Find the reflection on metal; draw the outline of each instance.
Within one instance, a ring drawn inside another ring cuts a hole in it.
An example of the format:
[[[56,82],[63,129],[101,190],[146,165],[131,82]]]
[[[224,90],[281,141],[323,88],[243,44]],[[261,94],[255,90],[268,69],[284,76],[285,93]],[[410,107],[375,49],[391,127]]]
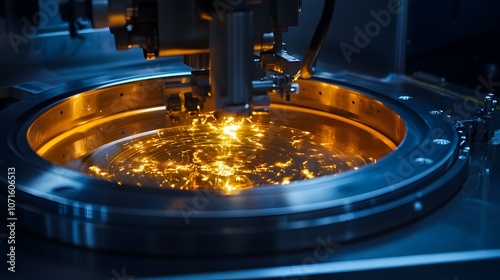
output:
[[[190,255],[225,255],[262,253],[309,248],[316,245],[316,237],[327,231],[332,242],[343,242],[384,231],[419,218],[440,206],[455,193],[465,179],[469,149],[459,136],[454,126],[440,116],[428,113],[436,109],[416,98],[400,101],[400,93],[372,91],[367,88],[320,79],[299,81],[300,93],[288,102],[277,95],[271,97],[271,113],[253,115],[249,122],[218,123],[191,118],[171,125],[166,116],[164,84],[173,77],[183,77],[189,74],[174,72],[162,76],[117,80],[102,79],[57,89],[29,100],[22,100],[0,113],[7,120],[0,157],[10,159],[10,164],[23,167],[16,176],[16,195],[23,203],[18,209],[24,220],[23,227],[52,239],[90,248],[151,254]],[[439,145],[440,140],[446,140],[448,145]]]
[[[480,142],[486,142],[490,141],[493,137],[495,132],[494,129],[494,117],[495,109],[497,102],[494,98],[494,93],[490,93],[483,99],[483,106],[476,111],[474,116],[466,120],[461,120],[456,123],[457,129],[462,130],[465,134],[469,143]]]
[[[307,179],[334,174],[376,162],[376,159],[395,149],[395,144],[379,133],[373,135],[361,127],[351,126],[340,118],[335,118],[328,115],[317,114],[312,110],[276,105],[269,115],[259,115],[246,119],[227,118],[218,122],[214,119],[201,121],[195,120],[193,124],[156,130],[118,140],[100,147],[81,158],[65,165],[68,167],[106,180],[143,186],[153,186],[189,189],[204,188],[219,189],[229,193],[242,189],[262,185],[284,185],[297,180]],[[276,114],[273,110],[288,110],[289,118],[272,121]],[[346,140],[364,139],[369,145],[360,149],[351,145],[354,142]],[[342,131],[348,137],[338,140],[329,137],[335,129]],[[318,129],[321,125],[328,129]]]
[[[192,118],[187,122],[167,127],[163,126],[165,106],[105,113],[99,105],[102,101],[113,104],[105,95],[120,101],[125,94],[116,86],[77,95],[63,101],[40,115],[30,128],[28,137],[38,155],[52,162],[86,174],[122,185],[123,184],[154,187],[167,187],[187,190],[200,188],[220,190],[228,194],[235,193],[239,190],[264,185],[285,185],[295,181],[330,175],[360,167],[373,162],[397,148],[397,143],[375,129],[344,116],[322,111],[281,104],[274,104],[269,114],[257,114],[248,118],[229,117],[219,120],[208,114]],[[129,130],[139,123],[150,122],[157,125],[122,138],[116,129]],[[359,102],[363,99],[373,106],[379,106],[397,120],[398,116],[377,101],[352,92],[353,98]],[[45,140],[40,139],[40,123],[52,124],[51,130],[61,129],[59,134],[53,134]],[[64,108],[71,108],[73,121],[68,122]],[[155,100],[153,92],[146,97]],[[93,130],[98,134],[89,137]],[[115,135],[116,139],[110,138],[108,134]],[[75,112],[77,106],[84,108]],[[318,93],[316,99],[324,97]],[[81,121],[83,117],[88,117],[87,121]],[[68,156],[66,151],[73,151]],[[330,93],[330,98],[336,97]]]

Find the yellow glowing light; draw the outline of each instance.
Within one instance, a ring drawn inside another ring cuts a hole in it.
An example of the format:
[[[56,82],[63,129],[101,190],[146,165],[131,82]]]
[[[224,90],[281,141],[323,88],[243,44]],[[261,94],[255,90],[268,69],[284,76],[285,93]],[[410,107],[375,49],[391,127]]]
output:
[[[95,166],[91,166],[90,168],[89,166],[89,170],[96,173],[100,173],[101,169],[99,167]]]
[[[302,174],[308,178],[308,179],[312,179],[315,178],[314,174],[309,170],[305,168],[303,169],[302,170]]]
[[[215,163],[216,167],[214,171],[214,174],[227,177],[228,176],[230,176],[234,174],[234,171],[232,167],[228,166],[223,162],[219,162],[221,161]]]
[[[355,169],[366,162],[364,158],[346,157],[341,153],[331,152],[337,148],[331,143],[325,143],[312,133],[295,128],[288,127],[272,121],[261,122],[255,119],[230,117],[217,119],[211,114],[206,114],[194,119],[190,125],[173,127],[158,130],[121,143],[119,147],[106,153],[106,161],[114,164],[100,166],[94,165],[87,168],[89,173],[106,179],[135,184],[140,187],[148,185],[169,186],[174,189],[189,190],[200,188],[216,189],[226,194],[235,194],[240,190],[264,184],[275,185],[287,185],[298,179],[311,179],[349,169]],[[369,161],[376,161],[371,157]]]
[[[236,125],[232,124],[234,125],[225,125],[222,130],[223,134],[224,134],[231,137],[232,139],[237,140],[238,140],[238,138],[236,132],[239,128],[241,126]]]

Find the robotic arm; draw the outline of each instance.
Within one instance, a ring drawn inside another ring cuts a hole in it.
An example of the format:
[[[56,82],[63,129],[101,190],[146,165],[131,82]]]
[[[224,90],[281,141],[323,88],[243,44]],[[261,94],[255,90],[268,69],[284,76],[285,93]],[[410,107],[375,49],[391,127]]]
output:
[[[300,70],[300,61],[288,55],[283,47],[282,33],[287,31],[288,27],[297,25],[300,6],[300,0],[104,0],[72,0],[61,5],[60,9],[63,19],[70,23],[71,36],[78,36],[78,18],[84,18],[90,20],[94,28],[109,27],[114,36],[117,50],[123,50],[134,47],[142,47],[146,59],[153,59],[158,56],[170,56],[183,55],[186,64],[198,70],[194,71],[190,81],[179,81],[166,84],[167,104],[167,111],[174,120],[183,112],[195,113],[199,110],[214,111],[223,114],[248,116],[254,111],[266,111],[271,101],[266,92],[278,92],[284,97],[299,90],[293,80]]]
[[[123,50],[135,47],[143,48],[145,59],[153,59],[158,56],[174,56],[183,55],[186,64],[198,70],[193,71],[190,80],[179,80],[166,83],[165,90],[167,97],[167,112],[173,121],[178,121],[184,113],[194,115],[201,111],[228,115],[249,116],[252,112],[267,111],[270,105],[270,98],[267,94],[271,92],[278,93],[289,100],[290,94],[298,93],[298,86],[294,81],[298,78],[301,67],[301,61],[287,54],[282,38],[288,27],[298,25],[298,15],[301,9],[301,0],[97,0],[70,0],[60,4],[60,11],[64,21],[69,21],[71,36],[78,37],[78,19],[89,19],[94,28],[109,27],[114,36],[117,50]]]

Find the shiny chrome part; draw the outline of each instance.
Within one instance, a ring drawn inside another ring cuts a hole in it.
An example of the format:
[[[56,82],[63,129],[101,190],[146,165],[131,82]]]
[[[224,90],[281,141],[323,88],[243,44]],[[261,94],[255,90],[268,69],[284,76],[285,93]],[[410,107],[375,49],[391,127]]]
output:
[[[272,104],[292,108],[291,112],[314,111],[317,116],[333,116],[351,128],[334,129],[329,121],[314,123],[308,119],[296,121],[302,128],[325,138],[348,144],[349,148],[378,153],[378,161],[353,170],[279,186],[264,185],[229,194],[214,190],[183,190],[122,184],[94,178],[61,166],[108,143],[166,126],[166,119],[158,106],[164,105],[163,86],[172,76],[187,77],[189,73],[172,73],[157,77],[139,77],[134,80],[120,79],[104,79],[56,89],[28,100],[22,100],[0,112],[0,117],[7,120],[4,137],[0,138],[1,144],[0,158],[9,158],[9,165],[16,166],[17,197],[22,203],[16,209],[25,222],[21,226],[50,238],[88,248],[151,254],[192,255],[221,255],[262,253],[313,247],[317,244],[316,237],[327,232],[332,242],[342,242],[383,231],[421,217],[435,209],[455,193],[465,178],[469,150],[466,141],[461,140],[452,124],[439,115],[428,114],[433,108],[416,98],[404,101],[380,87],[376,90],[324,79],[298,81],[302,93],[288,103],[278,96],[272,96]],[[367,131],[377,139],[384,139],[385,145],[379,146],[366,139]],[[351,130],[362,130],[361,134],[346,132]],[[0,168],[7,168],[5,162],[0,162]],[[443,140],[449,141],[448,145],[439,145]],[[387,147],[397,149],[387,154]],[[284,114],[283,122],[291,118]]]
[[[466,120],[457,121],[456,125],[457,129],[463,131],[469,143],[480,142],[487,142],[493,138],[494,134],[494,119],[495,107],[497,102],[494,98],[494,94],[490,93],[491,94],[486,95],[483,101],[483,107],[476,111],[474,116]]]
[[[252,97],[252,80],[258,80],[266,76],[266,71],[271,70],[287,75],[295,80],[300,69],[300,61],[289,55],[283,48],[282,33],[287,31],[289,26],[298,26],[299,0],[273,1],[238,1],[227,4],[217,2],[211,3],[193,0],[178,1],[138,0],[80,0],[60,4],[62,19],[70,23],[72,37],[79,37],[77,30],[82,27],[77,23],[80,18],[89,19],[94,27],[108,27],[114,36],[117,50],[125,50],[137,47],[142,48],[145,59],[152,60],[159,56],[183,56],[186,64],[197,69],[211,69],[209,82],[212,98],[204,105],[221,115],[251,116],[253,107],[260,111],[266,111],[265,97]],[[254,51],[266,52],[263,60],[254,59]],[[292,89],[294,85],[286,85]],[[208,100],[202,96],[203,102]],[[257,104],[253,106],[253,99]]]
[[[268,51],[273,49],[274,47],[275,42],[274,37],[274,33],[270,32],[268,33],[266,33],[262,34],[261,40],[259,43],[255,44],[254,49],[256,51]]]
[[[224,20],[213,20],[209,22],[210,38],[210,81],[212,94],[215,99],[216,110],[221,113],[240,116],[250,116],[251,113],[250,102],[252,91],[252,66],[253,46],[251,37],[253,33],[252,28],[252,13],[247,11],[226,12]]]
[[[261,52],[261,58],[262,64],[264,68],[273,70],[277,72],[286,74],[291,76],[295,78],[300,71],[301,64],[300,60],[288,54],[286,50],[278,50],[280,51],[266,52]]]

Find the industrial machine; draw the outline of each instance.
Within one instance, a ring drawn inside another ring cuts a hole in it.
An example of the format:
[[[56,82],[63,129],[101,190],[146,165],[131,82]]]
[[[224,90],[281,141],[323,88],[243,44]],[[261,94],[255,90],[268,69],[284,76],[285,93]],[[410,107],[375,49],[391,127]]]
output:
[[[258,279],[364,279],[368,278],[491,279],[499,278],[500,249],[498,216],[500,204],[497,146],[500,142],[495,112],[499,56],[495,51],[500,42],[488,35],[500,29],[494,13],[500,5],[493,1],[408,1],[256,0],[45,0],[24,2],[9,0],[0,1],[1,62],[0,105],[2,129],[0,158],[3,210],[7,230],[1,243],[7,279]],[[427,16],[434,21],[423,21],[422,14],[431,4],[437,7]],[[473,78],[457,70],[468,63]],[[463,47],[474,63],[461,61]]]
[[[275,91],[289,99],[289,95],[298,91],[297,85],[291,82],[297,78],[301,64],[299,60],[287,54],[282,38],[289,26],[296,26],[301,5],[299,0],[293,1],[114,1],[73,1],[62,5],[63,19],[69,22],[72,37],[78,37],[78,20],[82,18],[90,20],[93,27],[109,27],[114,36],[117,50],[124,50],[134,47],[141,47],[146,59],[153,59],[158,56],[171,56],[182,55],[186,64],[198,70],[193,73],[189,82],[173,82],[166,87],[173,87],[167,98],[167,110],[172,120],[179,121],[182,110],[192,115],[202,111],[248,116],[253,111],[267,111],[270,101],[266,92]],[[189,88],[187,96],[175,86]],[[331,18],[333,5],[324,13]],[[313,66],[312,56],[309,66],[304,65],[308,72]],[[258,51],[258,56],[254,57],[254,51]],[[326,28],[321,36],[326,36]]]

